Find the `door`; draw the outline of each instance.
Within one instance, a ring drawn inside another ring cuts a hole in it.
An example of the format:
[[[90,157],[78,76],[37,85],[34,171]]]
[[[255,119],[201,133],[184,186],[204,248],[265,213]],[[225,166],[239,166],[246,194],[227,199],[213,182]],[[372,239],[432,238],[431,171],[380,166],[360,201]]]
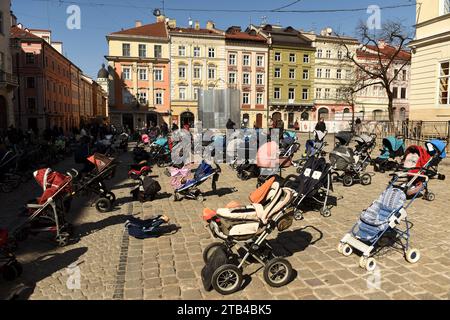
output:
[[[125,130],[127,128],[131,130],[131,132],[134,132],[134,123],[133,114],[122,114],[122,125]]]
[[[256,116],[256,127],[258,128],[262,128],[263,116],[261,113],[258,113]]]
[[[187,124],[188,124],[190,128],[193,128],[194,126],[195,117],[194,117],[193,113],[189,112],[183,112],[180,116],[181,121],[181,125],[183,126]]]

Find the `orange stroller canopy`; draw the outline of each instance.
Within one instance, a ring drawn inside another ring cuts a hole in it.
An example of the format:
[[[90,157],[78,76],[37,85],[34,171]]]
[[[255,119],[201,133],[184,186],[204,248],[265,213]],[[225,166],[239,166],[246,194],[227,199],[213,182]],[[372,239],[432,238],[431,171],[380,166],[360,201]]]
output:
[[[88,160],[89,161],[95,165],[98,171],[99,172],[103,171],[105,168],[113,162],[113,159],[107,157],[99,153],[95,153],[95,154],[87,158]]]

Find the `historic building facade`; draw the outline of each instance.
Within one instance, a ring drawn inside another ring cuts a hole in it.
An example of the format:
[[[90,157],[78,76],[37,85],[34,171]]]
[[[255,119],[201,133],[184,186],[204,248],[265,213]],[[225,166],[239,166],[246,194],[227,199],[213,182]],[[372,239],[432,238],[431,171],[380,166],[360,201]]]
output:
[[[144,25],[138,21],[133,28],[112,33],[107,36],[109,53],[106,57],[108,64],[109,78],[112,82],[109,101],[109,110],[110,120],[113,124],[134,129],[152,125],[157,125],[170,122],[170,54],[169,39],[165,21],[160,18],[156,23]]]
[[[425,120],[450,121],[450,49],[450,0],[428,0],[425,6],[421,3],[417,3],[416,28],[416,37],[409,45],[412,51],[411,78],[410,113],[409,119],[414,120]]]
[[[267,88],[268,66],[268,48],[266,39],[260,35],[257,34],[255,30],[249,30],[242,32],[240,27],[233,26],[229,28],[226,32],[227,83],[229,88],[239,89],[241,94],[241,122],[250,127],[264,128],[267,127],[268,114],[267,105]]]

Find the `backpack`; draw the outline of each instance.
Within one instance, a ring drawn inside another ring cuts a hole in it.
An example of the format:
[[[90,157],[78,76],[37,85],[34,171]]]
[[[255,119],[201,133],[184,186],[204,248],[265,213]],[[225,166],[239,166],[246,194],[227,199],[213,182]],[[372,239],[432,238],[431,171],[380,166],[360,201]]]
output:
[[[161,191],[161,187],[158,181],[157,181],[150,177],[146,176],[147,177],[144,177],[140,186],[131,191],[133,198],[135,201],[137,200],[141,202],[144,202],[148,200],[153,201],[155,198],[158,192]]]

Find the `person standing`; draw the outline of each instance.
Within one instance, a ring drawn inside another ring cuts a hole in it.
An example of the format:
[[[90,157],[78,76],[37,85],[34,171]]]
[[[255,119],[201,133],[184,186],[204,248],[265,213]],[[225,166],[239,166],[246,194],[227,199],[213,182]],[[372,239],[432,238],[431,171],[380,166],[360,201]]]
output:
[[[226,124],[226,129],[231,129],[229,130],[233,129],[234,131],[235,123],[229,118]]]
[[[315,130],[318,131],[325,132],[326,130],[326,125],[324,121],[324,119],[325,118],[321,117],[315,127]]]

